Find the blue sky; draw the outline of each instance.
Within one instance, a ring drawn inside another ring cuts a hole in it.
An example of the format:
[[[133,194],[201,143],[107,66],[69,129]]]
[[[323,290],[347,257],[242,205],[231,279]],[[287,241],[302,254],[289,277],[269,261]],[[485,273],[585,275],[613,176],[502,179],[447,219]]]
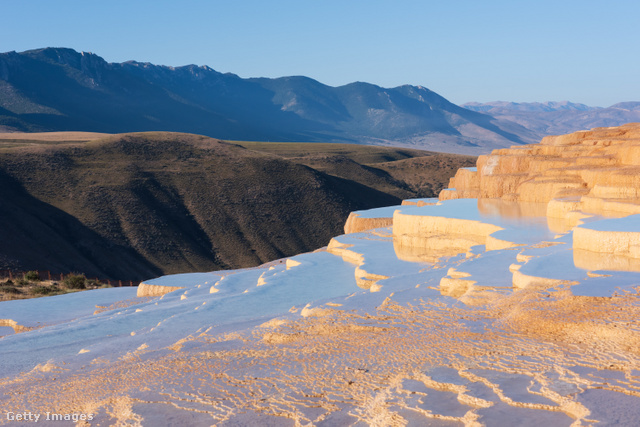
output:
[[[640,3],[636,0],[534,0],[407,0],[403,1],[359,0],[245,0],[211,1],[115,0],[106,1],[72,0],[0,0],[3,18],[0,27],[0,52],[19,51],[48,46],[65,47],[94,52],[110,62],[134,60],[174,66],[190,64],[207,65],[221,72],[232,72],[243,77],[306,75],[332,87],[360,80],[388,87],[408,84],[425,86],[455,103],[504,100],[520,102],[568,100],[596,106],[606,106],[623,101],[640,101]]]

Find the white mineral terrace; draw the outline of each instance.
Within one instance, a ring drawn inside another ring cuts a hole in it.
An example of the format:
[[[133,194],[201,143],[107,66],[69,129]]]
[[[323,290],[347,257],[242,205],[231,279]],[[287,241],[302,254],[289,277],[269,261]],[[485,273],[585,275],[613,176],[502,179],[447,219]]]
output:
[[[146,281],[136,289],[104,289],[48,298],[0,303],[0,380],[0,407],[12,412],[94,414],[84,425],[211,425],[540,426],[640,426],[640,221],[632,209],[596,212],[582,199],[560,215],[549,215],[550,200],[564,200],[557,193],[546,201],[527,202],[526,197],[463,199],[464,191],[450,190],[441,198],[455,200],[415,199],[398,206],[353,213],[346,228],[353,232],[335,237],[326,248],[248,269],[168,276]],[[480,172],[468,167],[455,178],[460,181]]]

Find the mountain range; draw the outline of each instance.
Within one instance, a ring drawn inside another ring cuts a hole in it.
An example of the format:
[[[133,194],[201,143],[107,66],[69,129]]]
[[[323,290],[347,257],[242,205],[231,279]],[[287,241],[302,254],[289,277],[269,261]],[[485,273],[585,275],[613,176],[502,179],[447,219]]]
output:
[[[633,122],[640,122],[640,102],[621,102],[606,108],[589,106],[566,101],[562,102],[528,103],[502,102],[478,103],[466,103],[461,107],[488,114],[500,120],[512,122],[519,124],[538,135],[540,139],[545,136],[565,134],[581,130],[586,130],[597,127],[611,127]]]
[[[166,131],[194,133],[227,140],[339,142],[399,146],[453,153],[480,154],[495,148],[537,142],[544,136],[603,126],[615,126],[640,120],[640,102],[626,102],[603,108],[568,102],[522,103],[509,102],[469,103],[458,106],[425,87],[406,85],[393,88],[384,88],[360,81],[333,88],[305,76],[274,78],[241,78],[235,74],[218,72],[208,66],[189,65],[174,67],[137,62],[109,63],[96,54],[65,48],[45,48],[20,52],[0,53],[0,132],[85,131],[115,133],[150,131]]]
[[[385,145],[402,145],[431,150],[474,154],[495,147],[534,142],[537,136],[520,125],[457,106],[425,87],[408,85],[387,89],[372,84],[357,82],[338,87],[331,87],[306,77],[260,78],[243,79],[234,74],[218,72],[207,66],[172,67],[137,62],[109,63],[97,55],[64,48],[45,48],[20,53],[12,52],[0,54],[0,128],[5,131],[85,131],[115,133],[146,131],[168,131],[194,133],[229,140],[372,143]]]
[[[425,87],[405,85],[393,88],[384,88],[360,81],[333,88],[305,76],[274,78],[241,78],[235,74],[218,72],[208,66],[189,65],[174,67],[137,62],[109,63],[98,55],[66,48],[45,48],[20,52],[0,53],[0,131],[11,132],[66,131],[85,131],[115,133],[150,131],[167,131],[193,133],[229,140],[324,142],[342,142],[410,147],[435,151],[468,154],[483,154],[493,149],[528,143],[537,143],[544,136],[603,126],[615,126],[640,120],[640,102],[626,102],[603,108],[568,102],[522,103],[509,102],[469,103],[458,106]]]

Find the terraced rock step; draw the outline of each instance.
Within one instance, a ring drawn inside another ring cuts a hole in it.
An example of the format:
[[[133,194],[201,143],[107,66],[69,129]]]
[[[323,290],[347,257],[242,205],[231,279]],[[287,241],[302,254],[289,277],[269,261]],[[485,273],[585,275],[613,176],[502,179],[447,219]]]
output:
[[[614,128],[597,128],[590,131],[577,132],[567,135],[545,137],[541,143],[496,150],[489,154],[478,157],[476,169],[467,168],[459,170],[455,177],[450,180],[449,189],[440,193],[440,200],[463,198],[499,198],[506,200],[547,203],[554,200],[560,203],[570,198],[570,203],[579,202],[581,210],[596,213],[607,211],[627,213],[640,213],[638,202],[640,183],[640,124],[636,123]],[[554,215],[558,215],[558,208],[554,206]]]

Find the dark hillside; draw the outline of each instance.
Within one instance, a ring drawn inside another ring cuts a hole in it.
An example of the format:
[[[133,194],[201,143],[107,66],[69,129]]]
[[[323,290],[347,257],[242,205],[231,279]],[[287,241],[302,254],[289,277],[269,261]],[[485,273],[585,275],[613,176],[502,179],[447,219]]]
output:
[[[243,267],[316,248],[323,245],[341,229],[344,219],[351,210],[398,203],[398,199],[363,185],[328,175],[284,159],[254,152],[241,147],[200,136],[158,133],[121,135],[87,143],[9,149],[0,153],[0,165],[3,180],[2,228],[11,234],[12,239],[2,239],[0,250],[6,263],[17,263],[26,268],[47,268],[65,271],[75,270],[114,278],[143,278],[159,274]]]
[[[161,271],[129,247],[117,244],[85,226],[77,219],[64,211],[44,202],[29,194],[19,182],[0,170],[0,226],[2,230],[2,237],[0,241],[0,268],[15,267],[24,267],[18,269],[35,269],[41,267],[56,272],[82,271],[91,276],[125,278],[158,275]]]
[[[245,267],[315,249],[327,244],[332,237],[341,233],[345,219],[351,211],[398,204],[401,197],[432,196],[433,185],[415,191],[406,178],[414,173],[407,161],[446,156],[422,151],[337,144],[274,144],[272,153],[251,142],[252,149],[198,135],[156,132],[102,136],[89,135],[93,140],[76,142],[64,134],[46,136],[33,133],[33,141],[6,134],[0,142],[0,228],[4,232],[0,244],[0,268],[42,269],[57,272],[77,271],[104,278],[142,279],[163,274]],[[453,156],[461,166],[474,159],[467,156]],[[402,172],[384,170],[395,163]],[[448,168],[446,179],[456,171]]]
[[[272,153],[323,172],[363,184],[400,198],[436,197],[442,189],[447,187],[449,178],[454,175],[458,168],[475,166],[477,157],[473,156],[432,152],[414,149],[393,148],[376,146],[365,146],[353,144],[326,144],[321,143],[309,144],[242,142],[242,146],[258,151]]]

